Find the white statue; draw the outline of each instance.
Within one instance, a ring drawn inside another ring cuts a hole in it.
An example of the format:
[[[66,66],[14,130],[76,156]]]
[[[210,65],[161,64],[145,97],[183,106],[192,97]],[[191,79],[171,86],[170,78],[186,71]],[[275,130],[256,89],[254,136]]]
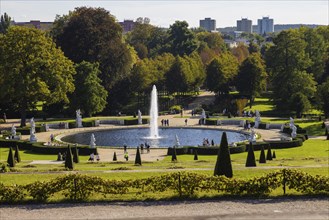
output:
[[[16,136],[16,126],[15,128],[14,124],[12,124],[11,133],[12,136]]]
[[[140,110],[138,110],[138,124],[142,124],[142,115]]]
[[[251,128],[251,132],[249,141],[252,142],[256,142],[256,140],[257,136],[254,130],[254,128]]]
[[[201,119],[202,123],[200,124],[205,124],[206,118],[206,114],[204,109],[202,109]]]
[[[259,125],[261,121],[260,116],[260,114],[258,110],[255,111],[255,117],[256,115],[255,120],[255,126],[253,127],[258,128],[259,128]]]
[[[77,110],[76,111],[76,127],[78,128],[82,128],[83,127],[82,124],[82,118],[80,109],[79,109]]]
[[[292,130],[291,137],[294,138],[297,136],[297,127],[294,125],[293,124]]]
[[[280,130],[282,133],[284,129],[284,124],[282,124]]]
[[[176,141],[175,146],[178,147],[180,146],[180,143],[177,135],[176,133],[175,139]]]
[[[91,148],[95,148],[96,144],[96,142],[95,144],[96,140],[94,135],[92,132],[91,136],[90,145]]]
[[[34,118],[33,116],[30,120],[30,127],[31,125],[30,130],[30,142],[37,142],[37,139],[35,135],[35,125]]]
[[[292,128],[294,125],[294,120],[291,116],[290,119],[290,124],[289,125],[291,129],[292,129]]]

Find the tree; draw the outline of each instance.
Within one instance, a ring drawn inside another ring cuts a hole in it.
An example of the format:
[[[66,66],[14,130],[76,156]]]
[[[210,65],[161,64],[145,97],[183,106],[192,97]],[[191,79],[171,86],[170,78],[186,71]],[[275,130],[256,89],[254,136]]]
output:
[[[219,149],[216,163],[214,173],[215,176],[220,175],[224,175],[229,178],[233,177],[233,173],[231,161],[230,157],[230,153],[228,145],[226,132],[223,132]]]
[[[219,58],[215,58],[207,67],[206,72],[206,80],[207,88],[212,91],[220,93],[224,93],[224,94],[229,92],[229,87],[232,83],[238,71],[238,63],[235,57],[230,53],[224,53],[219,56]]]
[[[178,55],[181,56],[186,55],[190,55],[191,53],[197,49],[197,43],[195,35],[192,31],[188,29],[189,24],[185,21],[177,21],[172,25],[170,26],[169,31],[169,38],[168,38],[171,45],[171,49],[170,51],[174,56]]]
[[[325,118],[329,118],[329,76],[326,81],[320,85],[318,86],[316,96],[319,109],[323,110],[324,114],[325,114]]]
[[[298,92],[294,94],[293,94],[291,98],[291,109],[292,109],[296,111],[296,115],[299,119],[300,118],[302,117],[302,113],[310,109],[311,108],[311,104],[307,97],[302,93]]]
[[[197,149],[194,149],[194,160],[198,160],[198,154]]]
[[[249,46],[248,47],[249,54],[255,53],[259,53],[260,52],[260,48],[259,45],[253,42],[250,42]]]
[[[243,44],[239,44],[238,46],[232,49],[232,53],[237,59],[239,63],[241,63],[249,56],[249,52],[247,47]]]
[[[258,53],[253,53],[245,60],[244,60],[239,69],[239,74],[238,72],[236,83],[238,91],[239,89],[240,94],[248,95],[250,100],[250,107],[252,107],[252,104],[254,99],[260,92],[265,90],[266,86],[266,84],[267,74],[265,69],[265,65],[263,61]]]
[[[247,156],[246,165],[244,166],[249,167],[256,167],[256,162],[254,153],[254,149],[252,143],[250,143],[248,148],[248,152]]]
[[[266,61],[272,76],[273,94],[273,98],[277,109],[289,109],[291,105],[292,95],[298,92],[303,93],[309,100],[314,95],[315,89],[315,82],[312,75],[304,71],[311,65],[311,61],[306,53],[305,54],[306,43],[302,38],[301,33],[297,30],[290,30],[288,31],[282,31],[277,37],[273,39],[274,45],[268,51],[266,55]]]
[[[61,50],[56,47],[51,38],[47,37],[45,33],[39,30],[25,27],[14,26],[9,28],[5,35],[0,35],[0,101],[4,103],[14,103],[21,115],[21,126],[25,126],[26,112],[30,108],[34,107],[37,102],[43,102],[49,104],[63,101],[68,102],[67,92],[73,92],[74,88],[73,79],[75,72],[72,61],[66,58]]]
[[[67,57],[69,57],[73,62],[78,63],[85,61],[93,63],[98,62],[101,73],[99,76],[102,81],[102,84],[109,93],[108,100],[121,94],[115,93],[112,89],[116,84],[128,78],[130,74],[130,71],[136,61],[137,56],[133,48],[123,41],[122,30],[121,26],[116,22],[115,17],[103,8],[79,7],[74,10],[67,18],[66,23],[62,17],[57,17],[54,23],[56,28],[55,41],[62,49]],[[113,101],[112,105],[116,105]],[[116,106],[110,106],[114,108]]]
[[[21,162],[21,159],[18,146],[16,144],[15,151],[14,157],[16,163],[17,161],[17,163]]]
[[[1,15],[0,24],[0,33],[5,34],[11,23],[11,17],[7,15],[9,14],[5,13],[3,14],[5,15]]]
[[[139,147],[137,147],[136,155],[135,160],[135,165],[142,165],[141,157]]]
[[[7,158],[7,163],[9,167],[15,167],[16,163],[15,163],[13,151],[11,147],[9,149],[8,160]]]
[[[75,66],[76,70],[75,81],[75,90],[70,97],[70,105],[73,110],[77,109],[81,109],[86,115],[90,117],[94,114],[103,110],[107,104],[106,100],[107,96],[107,92],[101,84],[101,79],[97,76],[101,73],[98,68],[99,66],[97,62],[93,64],[85,61]]]
[[[259,162],[260,163],[266,163],[265,151],[263,146],[262,145],[261,150]]]
[[[115,153],[114,151],[113,160],[113,161],[117,161],[116,151]]]
[[[78,151],[79,151],[76,145],[73,149],[73,162],[75,163],[79,163],[79,155]]]
[[[72,170],[73,170],[74,166],[73,160],[72,157],[72,153],[70,145],[68,145],[66,153],[65,164],[65,168]]]

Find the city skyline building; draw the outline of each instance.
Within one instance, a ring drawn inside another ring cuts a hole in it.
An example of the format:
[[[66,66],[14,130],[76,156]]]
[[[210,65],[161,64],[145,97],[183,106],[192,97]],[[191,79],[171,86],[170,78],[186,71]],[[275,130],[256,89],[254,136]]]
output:
[[[205,18],[204,20],[200,20],[200,24],[199,27],[203,28],[207,31],[212,32],[212,31],[216,31],[216,20],[209,18]]]
[[[257,33],[261,35],[274,32],[274,20],[269,18],[270,17],[263,17],[262,19],[258,19],[257,25],[258,27],[258,31]]]
[[[250,20],[246,18],[242,18],[241,20],[237,20],[237,31],[240,31],[248,33],[252,33],[253,31],[252,24],[252,20]]]

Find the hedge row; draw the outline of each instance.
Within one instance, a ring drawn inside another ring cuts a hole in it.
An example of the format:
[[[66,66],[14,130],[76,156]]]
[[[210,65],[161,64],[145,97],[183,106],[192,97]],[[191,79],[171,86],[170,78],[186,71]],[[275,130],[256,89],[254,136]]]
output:
[[[0,139],[0,148],[8,147],[12,147],[13,148],[17,145],[19,149],[24,150],[29,150],[35,153],[46,154],[52,154],[56,155],[60,152],[63,153],[67,151],[67,146],[46,146],[42,144],[44,143],[38,142],[34,143],[30,142],[22,141],[9,140],[5,139]],[[89,155],[92,153],[96,153],[96,148],[89,148],[89,146],[78,146],[80,156],[81,155]]]
[[[124,121],[124,125],[138,125],[138,118],[134,119],[125,119]],[[142,124],[146,124],[148,123],[148,119],[142,118]]]
[[[194,151],[197,150],[198,155],[217,155],[218,153],[219,147],[204,147],[184,146],[186,147],[182,147],[176,148],[176,153],[177,155],[190,154],[194,154]],[[241,153],[246,151],[246,145],[240,145],[236,147],[229,147],[230,153],[232,154],[237,153]],[[172,155],[173,149],[172,147],[169,147],[167,151],[167,155]]]
[[[23,135],[30,135],[30,127],[17,127],[16,130],[16,132],[18,132],[22,134]],[[46,131],[45,126],[37,125],[35,127],[35,132],[37,133],[44,132]]]
[[[71,174],[58,177],[47,182],[43,182],[37,181],[27,185],[16,185],[6,186],[0,182],[0,201],[8,203],[19,202],[34,200],[40,202],[45,202],[56,195],[61,195],[70,200],[75,201],[86,201],[98,195],[106,197],[115,194],[127,194],[135,193],[139,195],[148,196],[141,193],[151,192],[155,193],[168,192],[172,192],[180,197],[193,197],[197,195],[197,192],[212,192],[214,196],[223,195],[235,195],[262,196],[267,195],[277,188],[282,188],[285,195],[287,188],[292,189],[305,194],[329,194],[329,178],[326,176],[313,176],[303,172],[295,170],[284,169],[279,171],[270,173],[261,177],[256,177],[245,180],[233,178],[227,178],[224,176],[213,176],[187,172],[181,172],[171,173],[153,177],[133,180],[106,180],[99,177],[76,174]]]

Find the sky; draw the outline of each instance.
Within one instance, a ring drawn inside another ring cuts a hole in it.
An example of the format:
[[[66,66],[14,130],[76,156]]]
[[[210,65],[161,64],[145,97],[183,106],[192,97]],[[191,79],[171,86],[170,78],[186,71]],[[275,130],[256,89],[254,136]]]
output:
[[[257,25],[257,19],[267,16],[274,19],[274,24],[313,24],[328,25],[329,21],[329,0],[292,0],[288,1],[280,0],[255,0],[251,1],[247,0],[203,0],[180,0],[172,1],[148,0],[144,1],[134,0],[61,0],[0,0],[0,14],[7,13],[11,18],[17,22],[21,22],[33,20],[48,21],[54,21],[56,14],[61,15],[68,14],[69,11],[73,11],[75,7],[87,6],[94,7],[101,7],[106,9],[120,21],[127,19],[135,20],[139,17],[149,17],[152,25],[163,27],[168,27],[177,20],[184,20],[188,22],[190,27],[199,27],[199,20],[209,17],[216,20],[216,24],[217,28],[224,27],[236,26],[236,21],[242,18],[247,18],[252,20],[253,25]]]

